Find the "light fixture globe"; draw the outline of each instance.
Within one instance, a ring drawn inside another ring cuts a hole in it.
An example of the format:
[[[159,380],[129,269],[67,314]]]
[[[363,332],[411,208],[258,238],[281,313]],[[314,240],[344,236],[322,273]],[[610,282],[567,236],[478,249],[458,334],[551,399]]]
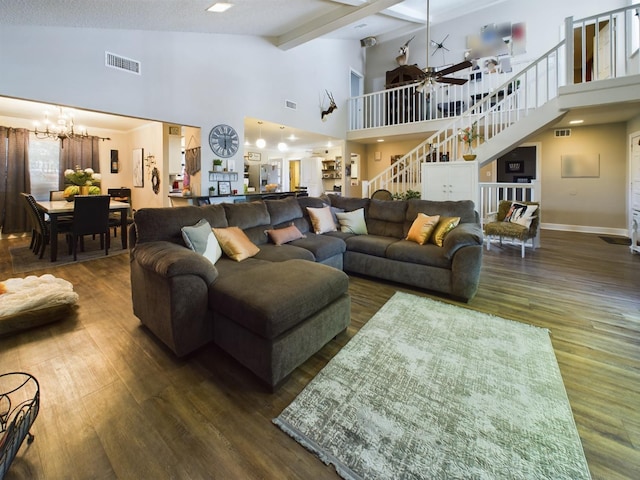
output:
[[[259,137],[256,141],[256,147],[260,149],[261,149],[265,148],[266,144],[266,142],[262,137],[261,131],[261,127],[263,122],[259,121],[258,123],[260,127],[259,128]]]
[[[278,150],[281,152],[283,152],[287,150],[288,148],[287,144],[284,142],[283,135],[284,126],[282,126],[280,127],[281,133],[281,139],[277,146]]]

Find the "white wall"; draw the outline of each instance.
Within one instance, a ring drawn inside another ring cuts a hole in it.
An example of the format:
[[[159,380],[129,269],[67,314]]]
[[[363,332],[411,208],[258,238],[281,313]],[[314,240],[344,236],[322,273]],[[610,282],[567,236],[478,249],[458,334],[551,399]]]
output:
[[[429,48],[428,65],[434,67],[449,64],[454,64],[463,61],[467,35],[479,33],[482,26],[492,24],[525,22],[526,26],[526,53],[513,58],[514,63],[521,62],[525,64],[537,58],[557,44],[561,38],[561,33],[566,17],[573,16],[576,20],[628,5],[630,1],[620,0],[609,0],[605,2],[601,0],[540,0],[533,2],[529,0],[510,0],[499,3],[495,6],[466,15],[462,15],[454,20],[438,23],[436,18],[432,22],[430,36],[432,40],[440,42],[449,34],[444,44],[450,51],[445,53],[444,62],[441,50],[432,55],[433,47]],[[381,42],[375,46],[367,49],[367,61],[365,79],[365,92],[384,90],[385,72],[397,68],[395,58],[401,45],[415,34],[415,38],[410,44],[409,64],[416,64],[421,68],[425,67],[427,61],[426,40],[426,28],[422,28],[416,32],[394,39]]]
[[[1,95],[162,121],[174,124],[201,127],[202,165],[209,165],[213,155],[209,149],[207,139],[210,129],[218,123],[232,124],[242,139],[244,116],[250,116],[338,138],[345,138],[347,120],[345,102],[349,94],[349,68],[364,71],[363,55],[358,41],[317,40],[285,52],[280,50],[264,39],[245,36],[71,28],[3,27],[0,33]],[[142,76],[119,71],[104,66],[105,51],[140,61]],[[332,91],[339,107],[327,123],[320,120],[320,103],[325,90]],[[296,102],[299,108],[294,111],[284,107],[284,99]],[[204,175],[197,178],[204,191],[208,185],[208,177]],[[242,150],[233,158],[238,166],[243,164]],[[153,148],[157,158],[162,150],[155,146],[139,145],[146,149]],[[129,155],[121,157],[122,166]],[[50,46],[51,53],[43,53]]]

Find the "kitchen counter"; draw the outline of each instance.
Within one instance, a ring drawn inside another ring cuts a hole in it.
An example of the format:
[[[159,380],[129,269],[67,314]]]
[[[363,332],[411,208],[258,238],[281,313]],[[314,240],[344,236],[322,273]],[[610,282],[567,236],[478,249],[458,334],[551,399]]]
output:
[[[184,196],[180,193],[171,193],[168,195],[172,202],[172,206],[195,205],[226,203],[236,203],[249,202],[262,199],[273,199],[282,198],[290,196],[307,196],[307,192],[293,192],[253,192],[244,194],[228,195],[200,196]]]

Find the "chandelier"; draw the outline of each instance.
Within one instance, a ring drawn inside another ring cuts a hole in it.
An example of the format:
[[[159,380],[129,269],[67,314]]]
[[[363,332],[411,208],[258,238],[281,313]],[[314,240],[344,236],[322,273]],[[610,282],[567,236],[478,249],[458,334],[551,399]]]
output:
[[[39,139],[44,139],[49,138],[61,141],[64,148],[64,140],[69,139],[88,138],[89,136],[85,127],[75,127],[73,115],[70,111],[65,111],[62,107],[58,107],[58,113],[57,118],[52,119],[48,111],[44,111],[44,129],[40,129],[40,122],[34,122],[34,130],[30,131]],[[102,137],[97,137],[101,140],[110,140],[110,138]]]

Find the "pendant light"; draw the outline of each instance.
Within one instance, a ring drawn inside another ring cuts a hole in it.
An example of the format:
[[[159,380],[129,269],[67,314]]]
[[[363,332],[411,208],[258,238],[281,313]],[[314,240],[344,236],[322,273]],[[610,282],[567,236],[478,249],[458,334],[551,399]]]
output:
[[[287,144],[284,142],[283,137],[283,131],[285,127],[284,126],[280,126],[281,132],[281,137],[280,141],[277,146],[278,150],[282,152],[286,151],[288,148]]]
[[[260,125],[259,130],[259,137],[256,141],[256,147],[260,149],[261,149],[265,148],[266,144],[266,141],[262,138],[261,127],[263,122],[259,121],[258,124]]]

